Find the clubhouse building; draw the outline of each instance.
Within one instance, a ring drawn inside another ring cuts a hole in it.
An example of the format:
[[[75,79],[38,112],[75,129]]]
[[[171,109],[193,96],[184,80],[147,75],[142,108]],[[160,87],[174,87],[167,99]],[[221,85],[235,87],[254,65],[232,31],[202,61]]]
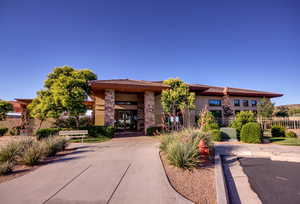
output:
[[[169,86],[162,83],[162,81],[148,81],[125,79],[114,79],[112,80],[98,80],[90,81],[90,85],[92,90],[92,104],[91,102],[93,120],[95,125],[113,125],[120,130],[137,131],[141,132],[145,131],[148,127],[161,125],[162,121],[162,108],[160,102],[161,91],[169,88]],[[195,110],[192,109],[190,119],[193,124],[196,118],[204,107],[208,107],[208,110],[212,112],[215,117],[222,120],[224,117],[223,105],[225,96],[230,99],[231,106],[235,114],[241,111],[249,110],[256,112],[258,102],[264,98],[269,99],[282,96],[282,94],[260,91],[236,88],[211,86],[198,84],[187,84],[190,91],[195,93],[196,97],[195,104]]]

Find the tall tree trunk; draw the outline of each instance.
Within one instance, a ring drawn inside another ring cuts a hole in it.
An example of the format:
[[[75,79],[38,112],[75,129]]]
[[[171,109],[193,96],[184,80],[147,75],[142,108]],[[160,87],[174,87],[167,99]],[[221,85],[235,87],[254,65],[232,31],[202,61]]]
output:
[[[40,122],[38,128],[39,130],[41,128],[42,124],[44,121],[45,120],[40,120]]]

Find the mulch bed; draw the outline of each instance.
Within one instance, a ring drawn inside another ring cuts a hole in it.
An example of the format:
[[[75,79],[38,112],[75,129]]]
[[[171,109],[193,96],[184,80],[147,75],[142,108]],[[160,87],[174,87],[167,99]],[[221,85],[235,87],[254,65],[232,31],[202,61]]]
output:
[[[160,154],[166,173],[171,184],[176,191],[188,199],[192,201],[197,204],[216,204],[215,180],[214,169],[214,164],[212,161],[208,161],[201,163],[198,167],[191,170],[184,170],[170,165],[167,160],[164,154],[161,152]]]
[[[64,156],[76,150],[76,148],[69,148],[62,152],[57,153],[56,156],[52,157],[48,157],[43,159],[40,163],[39,165],[31,166],[21,165],[17,165],[14,167],[12,172],[6,175],[0,175],[0,184],[8,181],[19,177],[29,173],[40,167],[48,164],[59,159]]]

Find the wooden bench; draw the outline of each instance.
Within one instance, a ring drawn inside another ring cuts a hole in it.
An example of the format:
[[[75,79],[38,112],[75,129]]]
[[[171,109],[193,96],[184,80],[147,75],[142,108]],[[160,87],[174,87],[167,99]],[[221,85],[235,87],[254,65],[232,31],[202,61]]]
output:
[[[69,131],[59,131],[59,136],[66,136],[70,138],[81,138],[81,142],[83,143],[83,138],[87,137],[88,134],[88,130],[73,130]]]

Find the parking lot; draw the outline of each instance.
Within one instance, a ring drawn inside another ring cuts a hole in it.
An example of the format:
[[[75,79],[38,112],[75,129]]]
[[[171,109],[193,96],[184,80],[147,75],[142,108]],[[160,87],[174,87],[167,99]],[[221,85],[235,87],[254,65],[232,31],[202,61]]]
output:
[[[250,185],[253,190],[264,204],[296,204],[300,203],[300,163],[293,162],[273,161],[267,158],[240,158],[239,160],[244,172],[248,177]]]

